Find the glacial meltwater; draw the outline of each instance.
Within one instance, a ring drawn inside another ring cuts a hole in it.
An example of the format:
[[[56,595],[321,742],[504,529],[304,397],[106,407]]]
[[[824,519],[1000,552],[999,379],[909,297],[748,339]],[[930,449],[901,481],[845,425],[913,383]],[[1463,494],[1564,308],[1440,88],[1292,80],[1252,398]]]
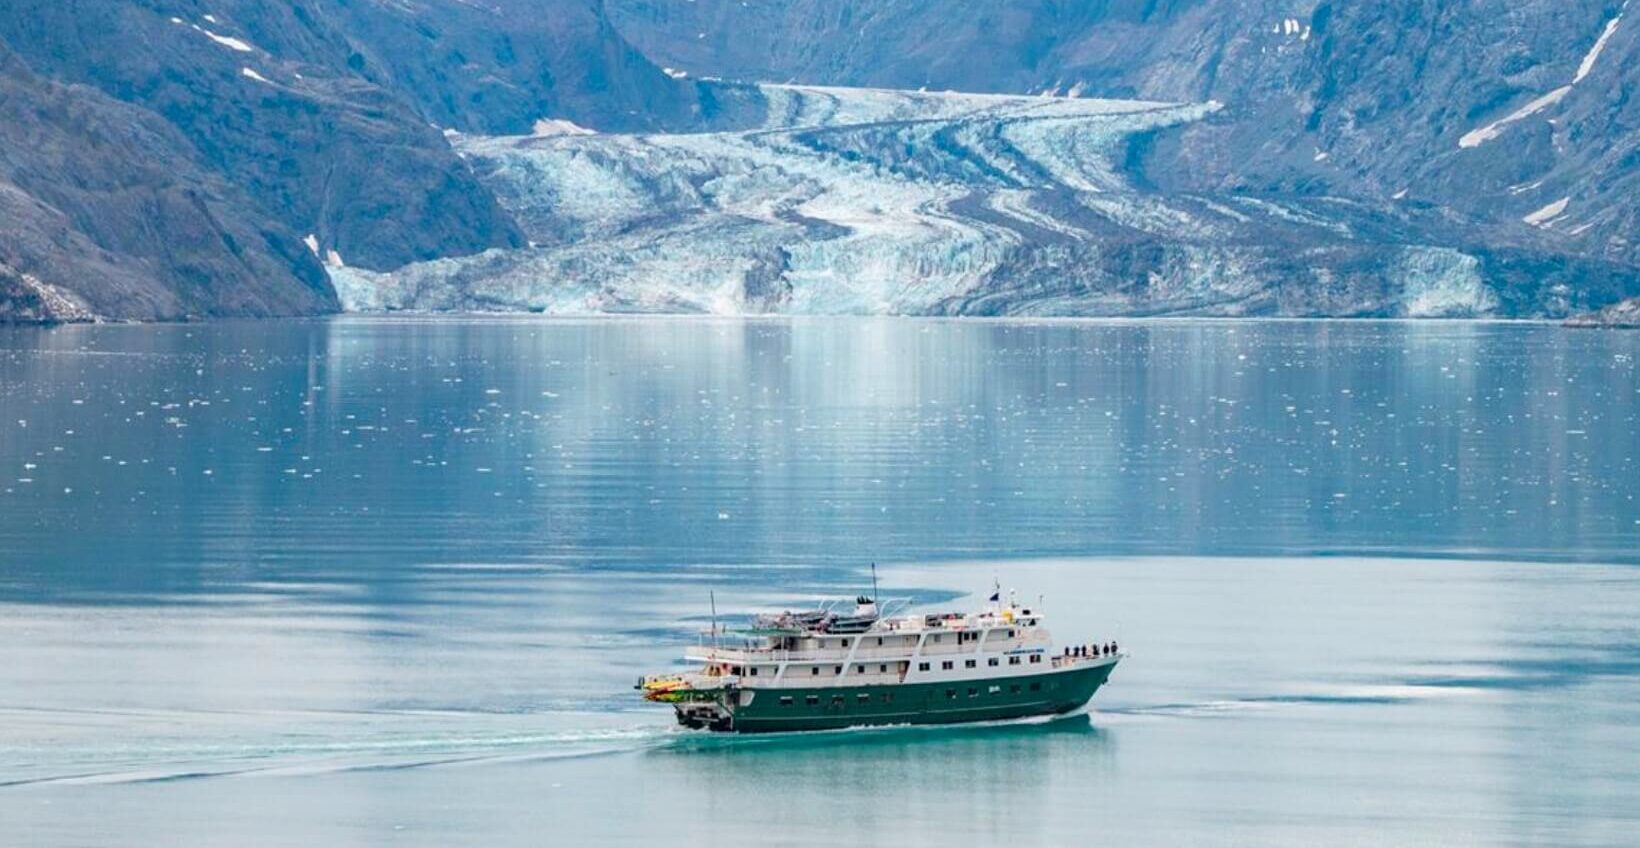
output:
[[[326,321],[0,329],[0,844],[21,846],[604,845],[1620,845],[1640,839],[1640,334],[1491,323],[596,319],[345,319]],[[980,604],[996,581],[1041,605],[1062,642],[1118,640],[1131,654],[1085,712],[1053,720],[734,738],[685,731],[631,689],[640,674],[672,667],[718,609],[723,618],[869,590],[873,561],[885,593],[930,606]]]

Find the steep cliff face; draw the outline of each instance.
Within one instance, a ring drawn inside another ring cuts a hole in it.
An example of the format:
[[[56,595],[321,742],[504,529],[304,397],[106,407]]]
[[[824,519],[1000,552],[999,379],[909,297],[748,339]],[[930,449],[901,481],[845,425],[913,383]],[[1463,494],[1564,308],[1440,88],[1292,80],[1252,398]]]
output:
[[[1634,262],[1640,234],[1640,205],[1632,201],[1640,174],[1640,12],[1626,0],[1397,0],[1379,3],[1251,0],[1108,0],[1087,3],[1044,0],[959,4],[929,0],[693,0],[610,0],[611,13],[623,32],[656,60],[698,74],[840,84],[1026,93],[1045,91],[1190,102],[1216,100],[1226,106],[1218,119],[1162,138],[1137,163],[1160,188],[1177,191],[1266,191],[1438,205],[1481,219],[1532,223],[1569,250]]]
[[[43,81],[0,45],[0,187],[0,315],[29,320],[82,320],[102,316],[160,319],[222,314],[287,315],[335,309],[337,304],[321,266],[294,231],[263,213],[248,195],[213,171],[187,139],[158,116],[88,88]]]

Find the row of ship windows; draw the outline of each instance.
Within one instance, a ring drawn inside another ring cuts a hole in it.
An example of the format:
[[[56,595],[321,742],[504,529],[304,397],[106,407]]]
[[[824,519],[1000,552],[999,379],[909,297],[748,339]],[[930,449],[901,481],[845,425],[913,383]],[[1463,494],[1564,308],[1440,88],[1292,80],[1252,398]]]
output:
[[[1021,658],[1018,654],[1007,657],[1009,665],[1021,665]],[[941,670],[954,670],[954,661],[941,661]],[[920,662],[917,670],[925,672],[931,670],[931,662]],[[986,664],[991,667],[1000,666],[999,657],[989,657]],[[964,662],[964,668],[972,669],[977,667],[977,660],[969,659]],[[1029,663],[1041,663],[1041,654],[1030,654]]]
[[[959,644],[978,641],[982,635],[978,632],[957,632]],[[916,643],[916,636],[907,636],[900,639],[898,644],[912,645]],[[850,646],[850,638],[842,638],[837,640],[839,647],[846,648]],[[933,634],[927,638],[931,643],[941,643],[941,634]],[[1004,639],[1013,639],[1015,635],[1015,629],[1006,629]],[[818,640],[818,646],[822,648],[828,647],[827,640],[823,638]],[[885,646],[884,637],[875,637],[877,646]]]
[[[856,702],[862,705],[871,703],[872,697],[869,693],[861,692],[856,694]],[[804,697],[805,704],[811,706],[819,705],[821,701],[820,696],[811,694]],[[841,694],[831,695],[830,702],[834,705],[842,705],[846,703],[846,696]],[[790,706],[795,704],[795,696],[780,696],[778,702],[782,706]],[[881,693],[878,697],[881,703],[890,704],[894,702],[894,693]],[[954,700],[959,697],[957,688],[947,688],[944,696],[949,700]],[[966,693],[968,698],[978,698],[981,693],[979,687],[968,687]],[[1009,694],[1018,694],[1023,691],[1022,684],[1011,684],[1008,688]],[[1030,692],[1040,692],[1043,686],[1042,682],[1033,682],[1027,685]],[[1003,688],[999,685],[991,685],[987,687],[986,694],[1000,694]],[[1050,682],[1048,687],[1056,689],[1056,683]]]
[[[1011,655],[1007,657],[1009,665],[1019,665],[1022,661],[1020,655]],[[954,670],[954,660],[941,661],[941,670]],[[991,657],[986,659],[988,667],[996,667],[1000,665],[1000,657]],[[759,666],[750,666],[745,669],[748,676],[759,676]],[[919,662],[918,670],[924,672],[931,671],[931,662]],[[964,660],[964,667],[970,669],[977,668],[977,659]],[[1028,658],[1030,663],[1040,663],[1042,658],[1041,654],[1030,654]],[[856,664],[856,674],[867,674],[867,664]],[[739,675],[743,672],[741,666],[730,666],[730,674]],[[889,668],[888,664],[878,664],[878,673],[887,673]],[[843,665],[836,665],[833,671],[834,675],[841,675],[844,669]],[[813,666],[811,670],[811,676],[818,676],[821,672],[820,666]]]
[[[747,666],[744,672],[749,676],[759,676],[759,666]],[[864,664],[856,664],[856,674],[866,674],[868,665]],[[737,666],[729,666],[729,672],[734,675],[740,675],[743,667]],[[833,669],[833,675],[841,675],[844,669],[844,665],[835,665]],[[878,664],[878,673],[887,673],[889,669],[889,664]],[[815,665],[811,670],[811,676],[818,676],[821,672],[821,667]],[[925,669],[928,664],[924,663]],[[951,664],[947,663],[947,668]]]

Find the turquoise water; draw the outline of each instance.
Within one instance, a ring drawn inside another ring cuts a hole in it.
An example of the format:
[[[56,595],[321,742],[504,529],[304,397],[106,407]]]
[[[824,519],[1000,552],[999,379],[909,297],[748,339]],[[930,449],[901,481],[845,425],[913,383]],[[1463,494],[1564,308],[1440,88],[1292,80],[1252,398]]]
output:
[[[0,329],[0,844],[675,844],[898,844],[997,839],[1019,844],[1162,843],[1628,844],[1640,820],[1640,334],[1483,323],[1009,323],[894,320],[737,321],[644,319],[583,321],[341,319],[337,321]],[[1133,653],[1086,715],[965,729],[894,729],[737,740],[683,733],[629,690],[639,673],[666,667],[707,620],[709,592],[726,611],[756,609],[862,590],[875,560],[886,589],[931,604],[966,603],[996,580],[1044,603],[1066,641],[1118,639]]]

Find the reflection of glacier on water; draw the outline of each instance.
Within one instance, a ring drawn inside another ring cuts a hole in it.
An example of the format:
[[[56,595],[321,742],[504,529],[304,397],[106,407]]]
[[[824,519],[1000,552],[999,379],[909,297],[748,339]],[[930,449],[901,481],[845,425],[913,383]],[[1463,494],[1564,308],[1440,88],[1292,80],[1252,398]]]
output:
[[[424,262],[384,274],[349,268],[332,269],[344,306],[351,310],[485,310],[553,313],[660,312],[839,314],[1335,314],[1448,315],[1491,314],[1500,310],[1493,270],[1449,243],[1437,225],[1330,199],[1165,194],[1145,187],[1134,163],[1156,131],[1207,121],[1221,105],[766,85],[755,88],[765,119],[756,129],[673,135],[545,134],[527,137],[455,137],[454,143],[530,235],[532,247]]]

